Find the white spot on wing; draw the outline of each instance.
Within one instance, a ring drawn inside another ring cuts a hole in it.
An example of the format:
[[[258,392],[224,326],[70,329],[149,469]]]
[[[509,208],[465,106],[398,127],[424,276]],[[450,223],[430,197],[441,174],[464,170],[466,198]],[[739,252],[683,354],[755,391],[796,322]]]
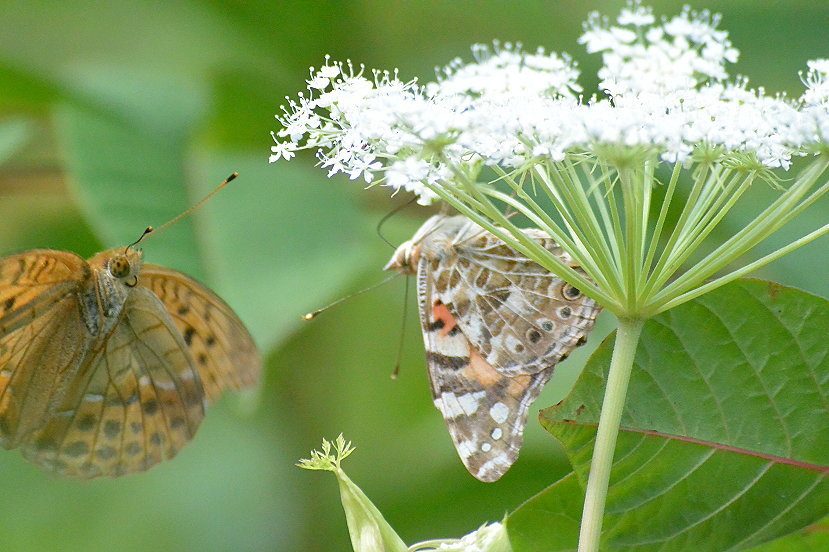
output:
[[[491,407],[489,412],[491,417],[495,422],[499,424],[503,424],[507,419],[509,415],[509,409],[505,404],[501,402],[497,402]]]
[[[448,335],[439,338],[437,341],[436,347],[441,354],[449,356],[468,358],[470,354],[468,339],[461,333],[458,333],[452,336]]]
[[[474,441],[465,440],[457,443],[456,448],[457,451],[463,460],[468,458],[475,452],[476,448],[476,442]]]
[[[503,433],[502,429],[499,427],[497,427],[492,430],[491,435],[492,439],[497,440],[498,440],[502,437]]]
[[[488,452],[492,449],[492,445],[490,443],[484,442],[481,446],[481,450],[486,453],[487,452]]]
[[[483,390],[475,393],[467,393],[458,397],[458,402],[461,406],[467,415],[472,415],[478,410],[481,400],[486,394]]]
[[[155,383],[155,387],[159,389],[171,391],[176,389],[176,385],[172,382],[160,381],[156,381]]]
[[[509,335],[506,340],[506,346],[508,347],[509,351],[518,353],[523,351],[523,345],[520,340],[513,336]]]
[[[92,393],[88,393],[84,395],[84,401],[89,402],[99,402],[103,401],[104,397],[102,394]]]
[[[434,400],[434,404],[441,412],[445,418],[450,419],[456,418],[460,416],[469,416],[475,413],[478,409],[481,401],[485,394],[484,390],[479,392],[468,393],[458,396],[451,392],[442,393],[440,397]]]
[[[477,473],[479,477],[481,477],[491,472],[497,471],[498,472],[503,473],[511,464],[506,453],[502,452],[480,466]]]

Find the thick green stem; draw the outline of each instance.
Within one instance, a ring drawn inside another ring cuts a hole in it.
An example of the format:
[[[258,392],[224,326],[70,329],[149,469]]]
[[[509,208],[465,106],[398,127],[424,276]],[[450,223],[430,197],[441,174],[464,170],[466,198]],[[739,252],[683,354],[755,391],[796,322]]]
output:
[[[645,320],[620,318],[598,428],[587,486],[579,540],[578,552],[598,552],[601,534],[602,523],[615,447],[636,349]]]

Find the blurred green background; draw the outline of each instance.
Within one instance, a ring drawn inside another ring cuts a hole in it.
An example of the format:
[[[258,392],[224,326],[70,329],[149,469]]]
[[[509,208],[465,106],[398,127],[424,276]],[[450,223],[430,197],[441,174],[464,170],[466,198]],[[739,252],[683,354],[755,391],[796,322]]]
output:
[[[261,389],[224,400],[210,411],[197,437],[177,458],[138,476],[85,482],[58,480],[25,462],[17,451],[0,451],[0,551],[94,550],[351,550],[333,476],[292,466],[322,440],[342,432],[358,446],[345,468],[407,542],[463,534],[496,519],[569,471],[558,445],[530,418],[521,459],[499,483],[482,485],[466,473],[430,400],[412,287],[406,299],[402,279],[338,307],[310,323],[300,322],[301,314],[384,277],[380,270],[392,251],[373,231],[378,220],[405,199],[340,178],[328,182],[311,155],[269,166],[267,160],[278,105],[304,87],[308,65],[319,66],[324,54],[431,80],[434,67],[468,54],[470,44],[500,39],[571,53],[582,66],[586,91],[592,93],[599,61],[575,44],[587,12],[597,9],[614,17],[624,2],[579,1],[215,2],[0,2],[0,256],[36,247],[68,249],[85,256],[135,240],[147,224],[158,225],[181,212],[235,170],[241,178],[193,216],[145,242],[145,259],[191,273],[218,291],[249,325],[267,360]],[[723,14],[723,25],[743,55],[733,72],[748,75],[753,85],[798,96],[802,88],[797,73],[809,58],[828,57],[829,2],[746,0],[693,3]],[[825,238],[767,268],[760,276],[828,295]],[[590,350],[613,329],[612,317],[603,315],[588,347],[563,364],[535,406],[548,406],[563,398]],[[384,232],[394,244],[404,241],[430,213],[413,206],[392,218]],[[825,223],[826,201],[788,228],[792,237]],[[409,303],[401,377],[391,382],[405,300]],[[757,205],[774,192],[759,185],[747,203]],[[676,2],[652,2],[658,14],[676,14]],[[726,223],[737,228],[748,215],[743,210]]]

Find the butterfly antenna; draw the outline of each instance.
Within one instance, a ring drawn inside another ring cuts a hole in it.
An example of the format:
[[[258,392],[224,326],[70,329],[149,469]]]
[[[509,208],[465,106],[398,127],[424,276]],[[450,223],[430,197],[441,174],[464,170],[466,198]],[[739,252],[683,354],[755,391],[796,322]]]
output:
[[[323,312],[345,301],[380,287],[401,275],[399,274],[394,274],[379,283],[375,284],[356,292],[340,298],[333,302],[323,307],[312,312],[310,312],[302,316],[302,320],[310,321]]]
[[[173,219],[164,224],[155,231],[158,232],[174,224],[200,207],[214,196],[233,180],[238,177],[238,173],[234,172],[215,189],[200,201]]]
[[[407,315],[409,300],[408,302],[409,290],[409,285],[410,279],[406,277],[405,284],[404,301],[402,311],[403,312],[401,324],[400,337],[395,365],[390,378],[395,381],[398,378],[402,361]]]
[[[381,240],[383,241],[393,249],[397,249],[397,246],[390,242],[382,233],[382,227],[386,221],[396,214],[410,205],[417,199],[414,197],[404,204],[398,206],[388,213],[381,218],[376,227],[376,231]]]
[[[137,245],[149,234],[154,231],[154,227],[148,226],[143,232],[141,236],[134,242],[125,247],[124,251],[124,255],[126,255],[127,251]]]

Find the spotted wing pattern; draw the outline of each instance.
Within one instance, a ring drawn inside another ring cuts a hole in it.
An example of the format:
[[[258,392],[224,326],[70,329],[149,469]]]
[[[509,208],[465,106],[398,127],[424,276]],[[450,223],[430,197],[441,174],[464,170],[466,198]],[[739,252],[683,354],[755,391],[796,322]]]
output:
[[[484,359],[497,370],[507,376],[537,373],[562,360],[576,347],[582,345],[593,325],[600,308],[593,300],[583,295],[580,291],[513,249],[495,236],[465,219],[455,235],[447,237],[455,254],[446,258],[430,253],[431,240],[424,241],[422,257],[430,258],[429,271],[435,282],[434,292],[456,318],[461,330]],[[570,258],[553,240],[536,230],[526,230],[528,235],[566,263],[572,264]],[[454,228],[448,223],[447,232]]]
[[[182,273],[149,264],[141,274],[140,253],[119,249],[95,255],[93,265],[70,252],[37,250],[0,259],[0,447],[19,448],[27,459],[60,475],[83,478],[120,475],[143,471],[164,459],[173,457],[194,435],[209,403],[215,401],[223,390],[251,386],[258,378],[261,362],[253,340],[233,311],[214,293]],[[123,280],[108,272],[111,259],[127,264]],[[136,280],[130,280],[131,270],[127,254],[134,264]]]
[[[502,240],[462,217],[438,216],[428,222],[430,230],[419,237],[413,248],[418,257],[418,286],[421,320],[435,405],[442,413],[461,459],[472,475],[483,481],[495,481],[505,473],[518,457],[530,405],[552,375],[555,365],[586,340],[600,308],[592,299],[505,244]],[[554,241],[537,231],[527,230],[529,236],[566,262],[573,263]]]
[[[151,291],[161,300],[182,336],[191,356],[195,361],[209,402],[215,402],[223,391],[244,389],[252,386],[258,381],[261,369],[260,355],[252,338],[239,318],[227,304],[208,288],[183,273],[157,265],[145,264],[140,277],[140,285]]]
[[[431,289],[434,283],[425,270],[418,278],[422,288],[420,311],[434,404],[443,416],[459,456],[470,473],[481,481],[490,482],[499,479],[517,459],[521,446],[529,408],[553,373],[553,367],[531,374],[507,376],[492,367],[473,346],[457,324],[457,320]]]
[[[164,459],[172,458],[194,435],[204,416],[206,399],[200,376],[178,330],[172,323],[159,299],[147,290],[135,288],[130,295],[119,323],[108,337],[99,341],[87,357],[62,398],[44,424],[19,446],[28,459],[61,475],[86,478],[104,475],[114,476],[143,471]]]
[[[78,293],[84,279],[89,273],[88,264],[78,256],[67,252],[47,250],[34,250],[0,259],[0,446],[14,449],[48,414],[49,408],[77,371],[93,340],[81,323]]]

